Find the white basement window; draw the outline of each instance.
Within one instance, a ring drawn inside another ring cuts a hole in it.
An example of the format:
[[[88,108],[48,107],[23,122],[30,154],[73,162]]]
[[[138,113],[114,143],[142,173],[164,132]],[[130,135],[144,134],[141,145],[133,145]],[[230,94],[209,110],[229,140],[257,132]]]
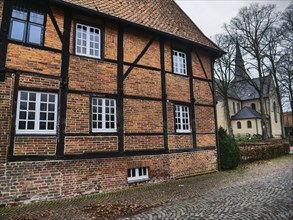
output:
[[[189,132],[191,131],[190,128],[189,112],[189,108],[188,106],[184,106],[176,105],[175,108],[175,116],[176,132],[180,133]]]
[[[174,73],[183,75],[187,75],[187,71],[186,58],[186,54],[182,52],[174,50],[172,51],[173,59],[173,71]]]
[[[116,100],[114,99],[97,98],[93,98],[92,103],[92,131],[95,132],[115,132],[117,131],[116,124]]]
[[[101,31],[100,29],[89,26],[84,25],[77,23],[76,26],[76,54],[79,55],[97,58],[101,58]]]
[[[136,168],[128,169],[128,183],[131,183],[145,181],[149,180],[149,171],[147,167],[139,167],[141,168]]]
[[[58,104],[57,94],[39,92],[19,91],[18,94],[17,110],[16,123],[16,134],[56,134],[57,118],[57,102]]]

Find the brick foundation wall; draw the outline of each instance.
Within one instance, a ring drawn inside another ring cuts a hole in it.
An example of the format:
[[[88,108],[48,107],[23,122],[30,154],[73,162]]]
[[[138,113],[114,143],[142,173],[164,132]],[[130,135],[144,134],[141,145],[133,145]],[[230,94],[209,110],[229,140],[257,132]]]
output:
[[[10,162],[4,165],[0,165],[0,198],[1,204],[26,203],[34,201],[48,200],[74,196],[76,195],[107,191],[135,186],[135,184],[127,184],[127,169],[136,167],[145,166],[149,168],[150,183],[155,182],[160,182],[172,178],[201,173],[211,172],[216,170],[216,151],[203,151],[201,152],[171,154],[165,154],[153,156],[146,156],[124,157],[100,159],[53,161],[23,162]]]

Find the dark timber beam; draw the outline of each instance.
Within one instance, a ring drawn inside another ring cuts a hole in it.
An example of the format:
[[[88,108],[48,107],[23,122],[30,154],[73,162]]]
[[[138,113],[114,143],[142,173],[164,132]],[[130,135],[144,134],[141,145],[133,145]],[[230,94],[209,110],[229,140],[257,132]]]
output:
[[[119,26],[118,31],[118,37],[117,58],[118,62],[117,67],[118,78],[117,87],[118,91],[117,104],[117,113],[118,141],[118,149],[119,153],[123,153],[124,149],[124,101],[123,80],[123,71],[124,51],[123,43],[124,39],[124,28],[121,26]]]
[[[164,47],[165,41],[161,37],[160,42],[160,56],[161,74],[161,81],[162,99],[162,107],[163,121],[163,125],[164,143],[164,148],[167,152],[168,148],[168,132],[167,113],[167,102],[166,85],[166,81],[165,62],[165,51]]]
[[[63,35],[59,27],[55,17],[49,4],[47,7],[47,11],[50,18],[59,37],[62,43],[63,39]]]
[[[156,38],[156,36],[153,36],[145,47],[138,56],[135,60],[130,66],[125,73],[123,77],[123,80],[125,80],[128,76],[132,70],[138,63],[146,52]]]
[[[71,18],[71,13],[65,9],[64,14],[64,33],[62,43],[63,41],[62,48],[62,53],[61,74],[60,92],[59,107],[59,111],[60,109],[59,118],[59,135],[57,148],[56,155],[57,153],[57,158],[63,158],[64,156],[65,135],[66,119],[67,103],[68,85],[68,81],[69,61],[70,55],[69,50],[70,46],[69,41],[70,43]]]
[[[191,50],[189,50],[187,54],[187,71],[189,75],[190,96],[191,104],[190,114],[191,122],[192,136],[193,148],[196,148],[197,146],[196,133],[195,116],[195,99],[194,95],[193,78],[192,63]]]

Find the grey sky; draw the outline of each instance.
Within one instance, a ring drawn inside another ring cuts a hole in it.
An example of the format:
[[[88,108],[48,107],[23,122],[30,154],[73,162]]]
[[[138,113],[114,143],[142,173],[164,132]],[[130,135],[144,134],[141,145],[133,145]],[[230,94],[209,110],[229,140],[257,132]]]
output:
[[[223,32],[222,28],[223,24],[229,22],[231,18],[236,16],[240,8],[244,6],[248,6],[252,3],[267,4],[276,4],[279,10],[283,10],[290,4],[290,0],[254,0],[256,1],[242,0],[175,0],[176,2],[203,32],[208,38],[216,34]]]

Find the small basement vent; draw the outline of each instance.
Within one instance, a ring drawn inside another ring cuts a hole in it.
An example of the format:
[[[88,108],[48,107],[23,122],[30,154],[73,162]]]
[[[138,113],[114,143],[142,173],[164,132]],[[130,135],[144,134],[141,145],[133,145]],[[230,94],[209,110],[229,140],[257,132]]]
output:
[[[149,171],[147,167],[141,167],[139,168],[134,168],[128,169],[128,183],[131,183],[145,181],[149,180]]]

